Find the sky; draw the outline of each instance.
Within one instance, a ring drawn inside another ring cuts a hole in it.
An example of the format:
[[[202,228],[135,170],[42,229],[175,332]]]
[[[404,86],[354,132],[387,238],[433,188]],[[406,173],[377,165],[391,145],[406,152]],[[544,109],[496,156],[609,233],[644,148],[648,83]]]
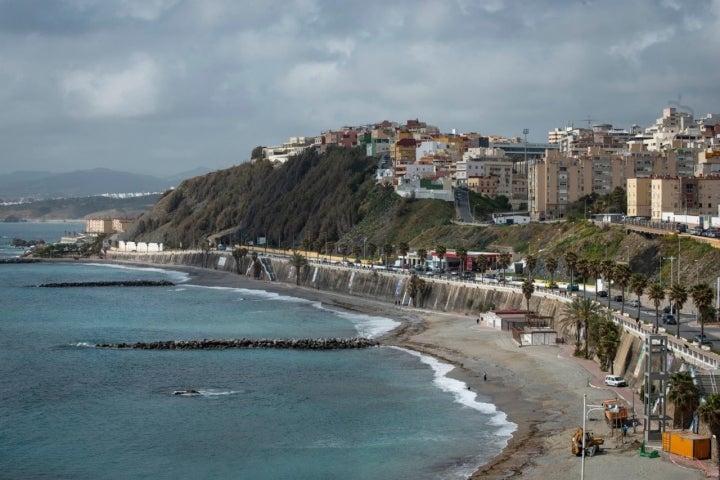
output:
[[[220,169],[246,162],[253,147],[279,145],[292,136],[314,136],[343,126],[418,119],[442,130],[522,137],[527,127],[530,142],[546,142],[548,130],[607,122],[619,128],[651,125],[669,105],[699,116],[720,111],[720,0],[263,0],[0,0],[0,174],[23,170],[66,172],[100,167],[135,173],[169,175],[200,167]]]

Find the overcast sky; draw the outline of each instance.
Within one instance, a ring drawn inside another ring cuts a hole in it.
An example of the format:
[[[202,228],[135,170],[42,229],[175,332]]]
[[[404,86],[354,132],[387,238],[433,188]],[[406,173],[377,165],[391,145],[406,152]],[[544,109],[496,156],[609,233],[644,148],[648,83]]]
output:
[[[244,162],[254,146],[282,144],[289,136],[310,135],[343,126],[418,118],[447,131],[519,136],[528,127],[528,141],[546,141],[548,130],[570,124],[587,127],[589,119],[625,128],[635,124],[648,126],[673,104],[692,109],[697,117],[720,112],[720,0],[381,0],[0,0],[0,173],[27,170],[68,171],[101,167],[139,173],[174,174],[200,166],[221,169]]]

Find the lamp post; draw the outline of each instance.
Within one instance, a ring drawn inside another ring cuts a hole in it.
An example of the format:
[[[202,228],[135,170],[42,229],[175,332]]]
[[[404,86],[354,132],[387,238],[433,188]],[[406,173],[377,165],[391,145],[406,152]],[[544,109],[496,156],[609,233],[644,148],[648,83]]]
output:
[[[527,161],[527,136],[529,133],[529,129],[524,127],[523,131],[524,139],[524,167],[527,173],[529,171]],[[528,188],[528,213],[531,218],[532,216],[532,196]]]

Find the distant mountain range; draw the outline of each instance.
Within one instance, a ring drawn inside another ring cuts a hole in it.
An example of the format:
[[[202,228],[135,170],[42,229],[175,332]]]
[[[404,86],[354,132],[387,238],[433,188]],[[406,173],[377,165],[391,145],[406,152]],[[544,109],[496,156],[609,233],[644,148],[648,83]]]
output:
[[[71,198],[104,195],[108,194],[112,195],[142,193],[154,193],[163,192],[180,184],[183,180],[208,173],[210,169],[200,168],[163,178],[117,171],[104,168],[98,168],[89,170],[82,170],[66,173],[56,173],[37,171],[18,171],[7,174],[0,174],[0,202],[10,202],[59,198]]]

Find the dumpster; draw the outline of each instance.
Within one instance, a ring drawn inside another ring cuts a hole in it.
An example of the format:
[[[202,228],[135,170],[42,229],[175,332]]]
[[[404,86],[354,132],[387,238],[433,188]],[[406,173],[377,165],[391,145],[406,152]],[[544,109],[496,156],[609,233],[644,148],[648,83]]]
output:
[[[671,453],[694,459],[708,459],[711,455],[711,441],[710,437],[700,435],[687,431],[667,431],[663,433],[662,443],[664,451]]]

